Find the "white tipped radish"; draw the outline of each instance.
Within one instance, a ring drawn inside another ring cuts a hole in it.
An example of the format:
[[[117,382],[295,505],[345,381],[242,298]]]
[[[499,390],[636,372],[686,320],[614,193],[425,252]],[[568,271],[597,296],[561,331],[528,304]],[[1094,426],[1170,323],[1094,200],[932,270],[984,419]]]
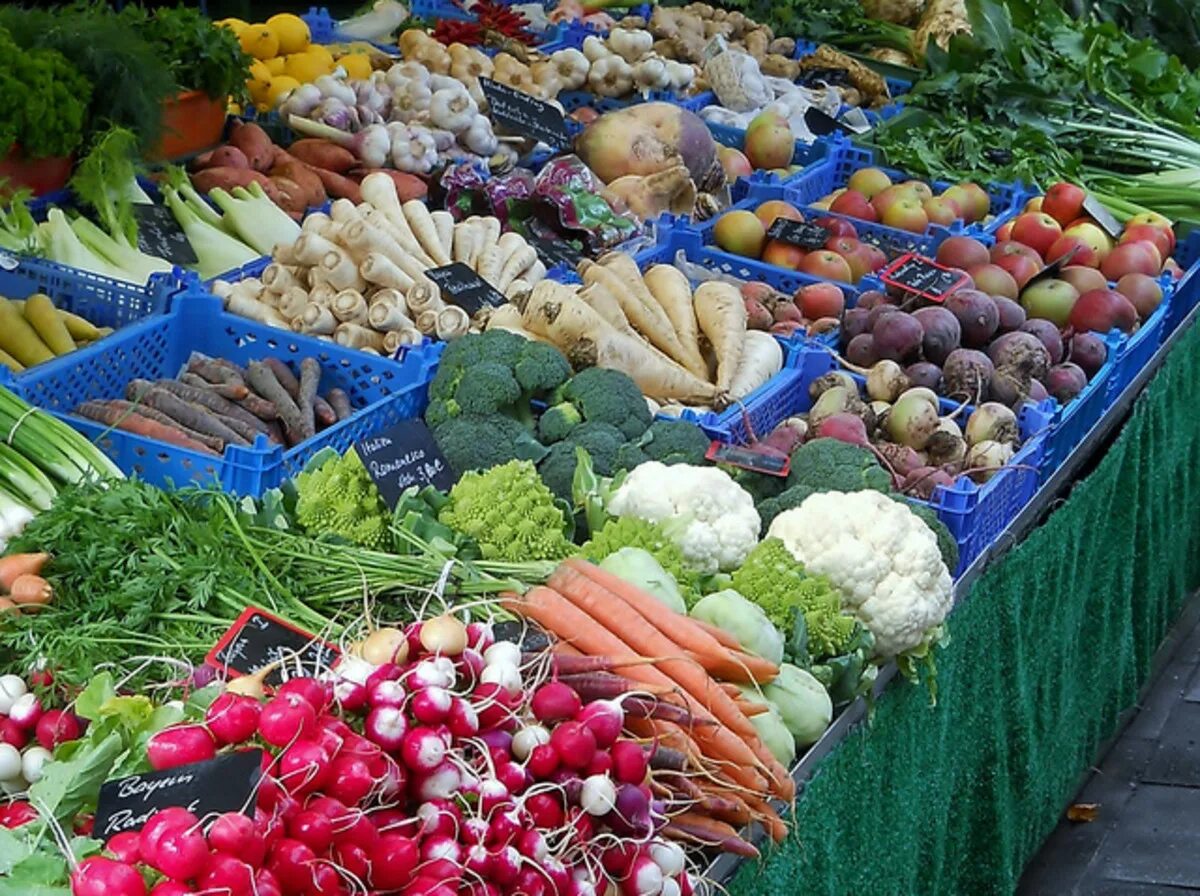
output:
[[[650,845],[649,852],[650,857],[659,867],[666,876],[672,878],[677,876],[685,870],[685,855],[683,849],[676,843],[669,841],[655,841]]]
[[[20,697],[26,694],[28,690],[26,683],[20,676],[13,674],[0,675],[0,714],[7,715],[11,710],[14,702]]]
[[[623,892],[635,896],[660,896],[665,882],[663,873],[659,866],[648,857],[644,856],[638,856],[631,865],[629,876],[623,883]]]
[[[579,798],[580,807],[587,813],[594,816],[603,816],[612,811],[616,803],[616,789],[608,775],[593,775],[584,779]]]
[[[25,731],[34,729],[43,713],[43,708],[35,693],[29,692],[15,699],[9,712],[9,719]]]
[[[509,641],[497,641],[486,648],[484,652],[484,659],[486,666],[498,663],[503,663],[519,667],[521,660],[521,651],[518,645]]]
[[[516,666],[507,664],[491,664],[485,666],[480,679],[482,683],[490,683],[498,685],[511,695],[519,694],[523,689],[520,673]]]
[[[445,758],[450,746],[448,738],[443,734],[433,729],[425,727],[418,727],[410,730],[404,735],[401,747],[401,757],[405,765],[413,771],[430,773],[439,768]]]
[[[536,746],[550,743],[550,732],[544,727],[540,725],[527,725],[519,730],[513,737],[511,748],[514,757],[521,761],[525,761]]]
[[[421,645],[428,651],[447,656],[457,656],[467,647],[467,633],[465,625],[451,615],[442,615],[428,620],[421,625],[420,636]]]
[[[407,722],[403,709],[393,706],[375,706],[368,715],[364,727],[367,737],[373,742],[388,751],[393,751],[401,748],[407,733]]]
[[[410,673],[406,683],[414,690],[432,687],[451,688],[454,684],[456,678],[452,663],[448,662],[450,668],[434,659],[427,659],[419,662]]]
[[[22,754],[11,744],[0,742],[0,782],[10,782],[22,776]],[[38,747],[29,749],[42,749]]]
[[[462,778],[456,766],[446,762],[422,779],[417,788],[417,796],[422,799],[450,799],[462,788]]]
[[[415,692],[409,709],[413,717],[419,722],[426,725],[437,725],[443,723],[447,718],[452,706],[452,696],[445,688],[431,686]]]

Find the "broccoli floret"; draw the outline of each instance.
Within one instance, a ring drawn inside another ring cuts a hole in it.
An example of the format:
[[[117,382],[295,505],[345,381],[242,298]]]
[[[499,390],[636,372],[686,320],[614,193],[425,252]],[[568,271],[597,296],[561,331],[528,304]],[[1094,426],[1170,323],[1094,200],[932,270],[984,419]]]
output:
[[[301,527],[314,535],[331,534],[355,544],[374,549],[390,548],[389,514],[377,489],[355,451],[351,449],[339,457],[332,457],[315,469],[302,472],[294,479],[297,492],[296,518]]]
[[[588,368],[573,376],[557,393],[559,400],[571,403],[578,409],[585,421],[608,423],[618,428],[626,439],[633,440],[641,436],[651,424],[651,415],[641,391],[630,377],[619,371],[602,368]]]
[[[665,464],[687,464],[698,465],[703,462],[711,441],[699,427],[691,423],[680,421],[657,420],[652,422],[638,443],[648,459],[660,461]]]
[[[813,494],[826,490],[818,486],[798,485],[783,490],[777,496],[764,499],[757,506],[762,526],[760,531],[764,536],[775,517],[787,510],[800,506],[806,498]]]
[[[431,429],[435,429],[457,415],[458,411],[457,405],[452,405],[443,399],[435,398],[430,401],[425,413],[425,422]]]
[[[468,472],[455,484],[438,516],[440,522],[474,539],[479,545],[484,558],[515,562],[562,559],[573,551],[573,546],[565,535],[566,521],[551,492],[540,480],[533,464],[527,461],[512,461],[481,472]]]
[[[619,452],[625,443],[622,434],[615,427],[602,423],[583,423],[573,429],[564,441],[554,444],[545,458],[538,466],[542,479],[556,496],[568,501],[572,499],[573,482],[578,459],[576,449],[581,447],[588,452],[594,471],[601,476],[609,476],[615,472],[615,463]]]
[[[900,496],[893,496],[895,500],[903,501],[935,534],[939,550],[943,561],[952,575],[956,573],[959,560],[959,552],[957,542],[946,526],[937,516],[935,511],[930,507],[917,501]]]
[[[532,395],[540,395],[549,393],[559,388],[571,377],[571,369],[564,355],[554,347],[545,343],[526,340],[513,369],[517,380],[523,390]]]
[[[568,403],[562,403],[551,407],[544,412],[538,422],[538,437],[545,444],[550,445],[565,439],[574,428],[582,422],[582,417],[574,406]]]
[[[626,442],[618,451],[615,463],[616,471],[626,471],[634,469],[650,459],[636,442]]]
[[[546,454],[546,449],[534,439],[527,429],[517,420],[501,414],[484,415],[461,415],[447,420],[432,430],[434,438],[452,470],[459,475],[471,470],[485,469],[518,459],[538,461]]]
[[[522,396],[522,391],[510,368],[496,362],[482,362],[464,370],[455,390],[454,398],[463,414],[485,414],[501,412],[511,406],[515,406]]]
[[[633,517],[617,517],[609,520],[579,549],[582,556],[595,564],[624,547],[634,547],[642,549],[653,555],[657,561],[677,582],[689,606],[700,596],[695,591],[695,575],[687,569],[683,553],[660,524]]]
[[[775,476],[725,464],[717,465],[732,477],[737,484],[751,494],[757,506],[766,500],[778,497],[786,487],[786,477]]]
[[[843,614],[840,594],[826,577],[807,573],[802,564],[794,558],[780,539],[768,537],[752,550],[741,567],[733,573],[732,582],[734,589],[761,607],[773,624],[787,634],[793,630],[796,612],[804,614],[808,652],[813,659],[837,656],[849,650],[858,634],[859,623],[854,617]]]
[[[791,467],[787,482],[788,487],[806,485],[824,491],[839,491],[846,492],[872,489],[886,493],[892,490],[891,477],[869,450],[831,438],[818,438],[802,445],[791,454]]]

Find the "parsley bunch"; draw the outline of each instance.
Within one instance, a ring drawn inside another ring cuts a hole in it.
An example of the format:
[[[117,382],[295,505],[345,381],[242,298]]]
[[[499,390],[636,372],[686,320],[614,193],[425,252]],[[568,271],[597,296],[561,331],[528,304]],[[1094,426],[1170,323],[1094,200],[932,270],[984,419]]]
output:
[[[22,50],[7,31],[0,27],[0,158],[8,153],[14,143],[19,143],[26,158],[36,159],[71,155],[83,141],[86,111],[91,94],[91,85],[62,54],[50,49]]]

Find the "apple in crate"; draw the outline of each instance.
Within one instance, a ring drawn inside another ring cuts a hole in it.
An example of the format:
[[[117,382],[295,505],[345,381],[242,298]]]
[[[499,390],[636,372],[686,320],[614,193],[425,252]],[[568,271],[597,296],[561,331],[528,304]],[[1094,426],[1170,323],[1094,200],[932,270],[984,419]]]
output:
[[[805,318],[812,320],[823,318],[840,318],[845,310],[845,298],[841,288],[831,283],[820,283],[803,286],[797,291],[794,298],[795,303]]]
[[[1073,251],[1070,265],[1091,268],[1099,268],[1101,257],[1094,246],[1077,234],[1064,234],[1049,247],[1045,256],[1048,262],[1058,260]]]
[[[964,216],[959,206],[953,200],[944,197],[935,197],[924,201],[923,208],[928,218],[929,223],[948,227]]]
[[[1138,240],[1121,244],[1112,249],[1101,263],[1100,271],[1109,281],[1115,281],[1130,273],[1141,273],[1151,276],[1158,274],[1162,268],[1162,257],[1156,245],[1149,241]]]
[[[1024,212],[1014,220],[1010,236],[1012,240],[1027,245],[1036,251],[1039,256],[1046,257],[1050,248],[1063,234],[1061,225],[1051,216],[1042,212]]]
[[[1015,300],[1019,294],[1019,288],[1013,275],[1003,268],[990,262],[968,268],[968,273],[972,278],[977,288],[993,296],[999,296]]]
[[[1041,262],[1031,259],[1028,255],[1018,254],[1008,254],[998,259],[996,263],[999,267],[1011,274],[1018,287],[1023,288],[1027,282],[1041,270],[1042,266]]]
[[[1158,250],[1161,258],[1165,260],[1170,257],[1174,249],[1175,241],[1173,231],[1168,227],[1145,223],[1127,225],[1118,239],[1118,246],[1131,242],[1140,241],[1147,241],[1153,243]]]
[[[798,270],[807,253],[802,248],[780,240],[768,240],[761,256],[763,262],[792,270]]]
[[[1089,220],[1077,220],[1064,227],[1064,236],[1077,236],[1094,250],[1098,259],[1098,263],[1102,263],[1104,258],[1112,248],[1113,242],[1098,225]]]
[[[922,204],[923,200],[915,196],[907,198],[902,198],[892,203],[882,215],[881,220],[884,225],[914,233],[924,233],[929,225],[929,219]]]
[[[718,144],[717,151],[718,159],[726,175],[728,181],[732,182],[740,177],[749,177],[754,171],[754,167],[746,156],[740,151],[734,148]]]
[[[1053,184],[1042,197],[1040,211],[1055,219],[1061,227],[1066,227],[1083,213],[1083,204],[1087,197],[1086,191],[1076,185],[1064,182]]]
[[[1030,317],[1045,319],[1059,327],[1065,327],[1069,320],[1074,306],[1080,295],[1074,286],[1063,279],[1046,278],[1030,286],[1021,293],[1021,303]]]
[[[755,209],[754,213],[762,223],[765,228],[769,229],[776,219],[783,218],[789,220],[800,221],[804,220],[803,214],[793,205],[783,200],[769,200],[762,203]]]
[[[766,239],[765,228],[757,216],[752,212],[744,210],[735,210],[722,215],[714,227],[714,238],[716,243],[722,250],[746,257],[757,258],[761,256]]]
[[[766,110],[758,114],[748,125],[744,140],[744,152],[751,164],[757,169],[785,169],[791,162],[795,148],[795,139],[787,120],[774,110]]]
[[[889,176],[879,168],[869,167],[857,170],[850,175],[847,184],[849,189],[857,191],[869,200],[894,184]]]
[[[1137,310],[1140,319],[1144,321],[1150,317],[1161,303],[1163,296],[1162,288],[1154,277],[1141,273],[1127,273],[1116,282],[1116,291],[1125,296]]]
[[[836,253],[828,250],[818,250],[807,254],[800,264],[799,270],[812,276],[823,279],[836,280],[844,282],[851,282],[852,273],[846,260]]]
[[[1102,289],[1107,287],[1107,280],[1101,272],[1093,267],[1072,264],[1065,267],[1059,272],[1059,278],[1068,282],[1077,289],[1080,294],[1095,289]]]
[[[834,198],[830,205],[830,211],[873,222],[878,219],[874,208],[865,195],[853,189],[847,189]]]
[[[942,242],[937,248],[935,259],[938,263],[948,266],[967,270],[990,262],[990,256],[988,248],[981,242],[970,237],[962,236],[952,236]]]

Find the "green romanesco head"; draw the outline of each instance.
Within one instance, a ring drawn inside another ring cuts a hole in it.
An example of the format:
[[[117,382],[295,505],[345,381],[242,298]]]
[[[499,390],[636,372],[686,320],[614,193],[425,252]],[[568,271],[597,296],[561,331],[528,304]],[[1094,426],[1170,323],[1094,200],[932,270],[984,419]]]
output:
[[[298,495],[296,507],[296,519],[306,531],[315,535],[330,534],[368,548],[384,550],[390,547],[389,514],[377,489],[355,451],[351,448],[342,456],[330,459],[314,470],[302,472],[296,477],[295,484]]]
[[[570,554],[573,548],[565,535],[566,522],[549,489],[543,484],[531,462],[514,460],[487,470],[467,472],[451,489],[448,501],[439,513],[439,521],[474,539],[479,545],[484,558],[516,562],[560,559]]]

